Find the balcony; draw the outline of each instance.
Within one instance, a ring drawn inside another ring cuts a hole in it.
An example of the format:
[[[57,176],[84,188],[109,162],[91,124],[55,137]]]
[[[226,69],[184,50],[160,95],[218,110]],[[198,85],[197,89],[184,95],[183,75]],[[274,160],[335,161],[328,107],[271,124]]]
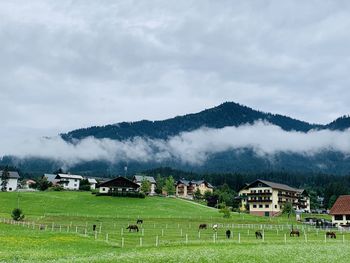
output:
[[[256,199],[257,200],[253,199],[249,199],[248,201],[247,199],[248,203],[270,203],[273,201],[270,199],[264,199],[260,200]]]
[[[246,195],[251,196],[270,196],[273,194],[270,192],[262,192],[260,193],[249,193]]]

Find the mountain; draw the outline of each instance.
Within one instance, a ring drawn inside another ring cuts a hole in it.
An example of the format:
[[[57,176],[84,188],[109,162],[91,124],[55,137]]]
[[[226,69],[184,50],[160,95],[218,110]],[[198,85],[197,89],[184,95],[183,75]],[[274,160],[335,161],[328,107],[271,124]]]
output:
[[[92,136],[96,138],[106,138],[118,140],[123,140],[138,136],[156,139],[165,139],[183,132],[189,132],[200,128],[204,126],[211,128],[221,128],[231,126],[237,127],[244,124],[252,124],[258,120],[266,121],[270,123],[278,126],[287,131],[296,130],[294,131],[306,132],[312,129],[321,128],[321,125],[310,124],[306,122],[297,120],[292,118],[276,114],[266,113],[232,102],[226,102],[216,107],[202,111],[198,113],[186,115],[160,121],[151,121],[145,120],[134,122],[124,122],[111,125],[101,126],[97,126],[75,130],[61,135],[64,140],[71,141],[75,139],[80,140],[87,137]]]
[[[25,172],[37,173],[53,171],[61,167],[66,167],[72,172],[101,176],[112,176],[116,174],[124,174],[124,166],[128,165],[128,174],[154,169],[158,167],[169,167],[189,172],[202,173],[257,173],[275,171],[305,173],[325,173],[339,175],[350,174],[350,155],[328,148],[316,153],[311,154],[302,152],[298,153],[286,151],[276,152],[272,155],[258,154],[252,146],[246,146],[238,149],[224,149],[220,151],[215,151],[207,156],[204,162],[199,164],[183,161],[173,155],[160,161],[153,158],[147,161],[136,161],[128,160],[111,162],[102,160],[86,161],[67,167],[65,163],[59,161],[33,157],[23,158],[17,158],[13,156],[6,156],[0,160],[0,165],[10,165],[17,166]],[[179,134],[196,130],[203,127],[213,128],[236,127],[246,124],[252,124],[258,121],[268,122],[279,127],[285,131],[297,131],[305,134],[311,130],[321,130],[326,129],[340,131],[350,128],[350,117],[345,115],[326,125],[313,124],[288,117],[282,115],[262,112],[233,102],[226,102],[218,106],[195,113],[159,121],[151,121],[145,120],[134,122],[123,122],[115,124],[78,129],[60,135],[66,142],[74,144],[87,137],[93,137],[99,139],[105,138],[122,141],[138,137],[145,139],[166,139]],[[157,145],[152,145],[151,151],[158,152]]]

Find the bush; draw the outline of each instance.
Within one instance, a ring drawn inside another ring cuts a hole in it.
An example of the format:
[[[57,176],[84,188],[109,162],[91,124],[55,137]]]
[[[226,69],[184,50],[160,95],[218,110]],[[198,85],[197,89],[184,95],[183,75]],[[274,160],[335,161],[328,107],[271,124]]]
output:
[[[22,210],[18,208],[14,208],[16,209],[13,209],[11,216],[12,216],[13,220],[18,221],[23,220],[25,216],[24,215],[22,212]]]
[[[221,213],[223,213],[223,217],[226,218],[230,218],[231,214],[229,208],[227,207],[223,207],[218,211]]]
[[[59,185],[56,185],[51,188],[53,191],[62,191],[65,189],[63,187]]]

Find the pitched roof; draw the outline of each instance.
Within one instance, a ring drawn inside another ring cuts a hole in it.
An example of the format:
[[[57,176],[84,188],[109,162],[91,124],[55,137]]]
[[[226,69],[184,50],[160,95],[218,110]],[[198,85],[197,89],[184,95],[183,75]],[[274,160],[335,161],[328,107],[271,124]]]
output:
[[[150,182],[151,183],[156,183],[155,179],[153,179],[155,178],[151,176],[135,175],[133,178],[133,180],[136,180],[136,182],[140,183],[144,180],[146,180]]]
[[[19,179],[20,177],[17,171],[8,171],[9,173],[9,178],[12,179]],[[2,169],[0,172],[0,175],[2,175],[3,171]]]
[[[204,180],[189,180],[181,179],[177,181],[177,184],[183,184],[187,186],[191,185],[192,184],[199,185],[203,183],[207,185],[207,187],[212,188],[214,187],[211,184]]]
[[[341,197],[340,195],[332,207],[330,211],[330,214],[333,215],[350,215],[350,195],[342,195]]]
[[[295,188],[294,188],[284,184],[277,183],[264,180],[258,179],[254,181],[247,186],[243,187],[246,188],[248,188],[253,184],[257,182],[260,182],[274,189],[284,190],[287,191],[297,192],[300,190]]]
[[[92,178],[87,178],[88,182],[91,184],[96,184],[97,183],[96,179]]]
[[[108,181],[103,182],[98,185],[98,187],[131,187],[135,189],[139,188],[140,187],[139,185],[124,177],[119,177],[112,179]]]
[[[80,175],[64,174],[58,174],[57,177],[59,178],[74,179],[78,179],[82,180],[84,178]]]
[[[47,180],[49,182],[54,182],[56,180],[56,176],[58,175],[55,174],[44,174],[44,176]]]

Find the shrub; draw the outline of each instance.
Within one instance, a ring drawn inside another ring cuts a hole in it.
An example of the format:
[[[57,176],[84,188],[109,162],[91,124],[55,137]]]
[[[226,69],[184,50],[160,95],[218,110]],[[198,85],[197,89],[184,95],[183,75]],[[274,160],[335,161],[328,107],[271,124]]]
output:
[[[229,208],[227,207],[223,207],[221,208],[220,208],[219,212],[222,213],[223,213],[223,217],[226,218],[230,218],[231,214]]]
[[[16,209],[13,209],[11,216],[12,216],[13,220],[18,221],[23,220],[25,216],[24,215],[22,212],[22,210],[18,208],[14,208]]]

